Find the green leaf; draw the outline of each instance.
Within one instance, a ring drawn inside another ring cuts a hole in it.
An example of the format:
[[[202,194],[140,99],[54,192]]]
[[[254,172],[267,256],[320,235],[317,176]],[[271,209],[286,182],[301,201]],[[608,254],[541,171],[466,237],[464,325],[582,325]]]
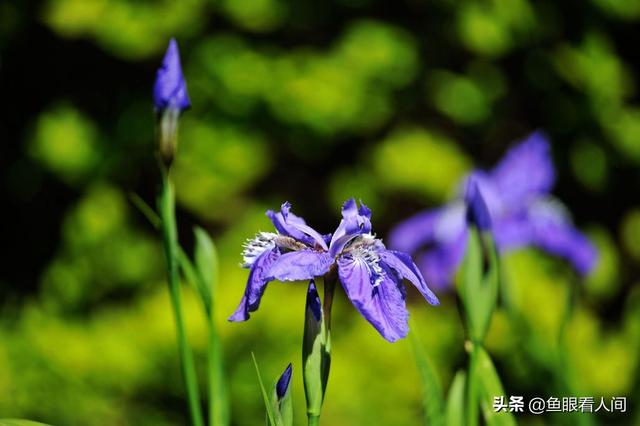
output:
[[[194,262],[197,280],[196,287],[204,305],[209,315],[211,315],[212,307],[212,300],[218,268],[217,255],[214,243],[213,242],[206,231],[199,227],[194,228],[195,240]]]
[[[303,375],[307,407],[307,413],[310,418],[319,418],[326,388],[331,360],[330,353],[331,349],[330,336],[325,317],[315,285],[312,279],[309,286],[305,314],[305,324],[303,340]]]
[[[446,409],[446,426],[466,426],[464,413],[465,405],[465,395],[466,375],[464,371],[458,371],[454,377],[448,395]]]
[[[515,426],[516,422],[512,413],[508,412],[495,412],[493,408],[493,398],[496,396],[501,396],[505,395],[504,389],[493,363],[488,353],[481,347],[474,348],[477,357],[474,371],[469,373],[475,375],[478,385],[478,397],[485,421],[488,426]]]
[[[0,426],[49,426],[49,425],[42,423],[28,420],[18,419],[0,419]]]
[[[257,361],[253,352],[251,354],[256,371],[263,399],[267,413],[267,418],[269,426],[278,426],[275,417],[271,403],[264,386],[261,376]]]
[[[422,383],[423,393],[423,402],[425,413],[425,424],[431,426],[439,426],[443,425],[445,420],[444,409],[444,400],[442,392],[442,388],[436,372],[429,358],[419,337],[416,332],[417,326],[412,322],[411,328],[413,332],[409,334],[416,362]]]
[[[497,301],[499,284],[499,263],[494,241],[489,232],[479,233],[476,227],[469,225],[469,234],[466,253],[462,266],[462,271],[459,291],[464,306],[469,334],[472,341],[477,344],[481,344],[486,336]]]

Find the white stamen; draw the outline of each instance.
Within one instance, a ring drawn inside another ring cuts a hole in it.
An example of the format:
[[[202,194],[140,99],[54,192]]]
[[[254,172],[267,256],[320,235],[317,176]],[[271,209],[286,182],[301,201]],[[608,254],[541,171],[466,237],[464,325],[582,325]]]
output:
[[[379,264],[380,258],[374,249],[373,243],[369,245],[359,245],[351,248],[350,253],[356,260],[364,262],[368,268],[370,275],[373,279],[372,284],[374,287],[380,285],[384,278],[384,272]]]
[[[264,232],[260,232],[252,239],[248,239],[243,246],[243,251],[242,253],[243,261],[240,266],[247,268],[251,267],[257,258],[266,251],[275,247],[275,240],[278,235],[274,233]]]

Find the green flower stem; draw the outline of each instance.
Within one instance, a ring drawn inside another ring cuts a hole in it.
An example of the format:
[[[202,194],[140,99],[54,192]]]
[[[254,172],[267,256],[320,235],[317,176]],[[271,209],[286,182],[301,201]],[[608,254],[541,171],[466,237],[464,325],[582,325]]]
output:
[[[468,376],[469,378],[467,389],[466,403],[467,405],[467,424],[473,426],[479,424],[478,414],[479,416],[478,381],[477,375],[478,353],[479,347],[477,343],[468,342],[464,345],[469,353],[469,372]]]
[[[229,422],[228,406],[226,402],[226,389],[223,378],[224,373],[223,369],[222,350],[219,337],[216,330],[212,317],[209,318],[209,341],[208,354],[209,376],[209,426],[227,426]]]
[[[174,194],[172,185],[166,169],[162,168],[162,188],[159,203],[159,208],[165,255],[167,260],[168,281],[172,306],[174,313],[181,366],[186,388],[192,422],[193,426],[204,426],[203,417],[200,405],[200,398],[192,352],[188,344],[185,329],[182,308],[178,267],[178,249]]]

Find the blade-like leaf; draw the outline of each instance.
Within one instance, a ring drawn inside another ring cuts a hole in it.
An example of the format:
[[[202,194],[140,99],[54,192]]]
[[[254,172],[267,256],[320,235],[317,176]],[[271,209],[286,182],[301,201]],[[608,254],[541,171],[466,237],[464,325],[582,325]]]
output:
[[[466,375],[464,371],[458,371],[454,377],[448,395],[446,409],[446,426],[465,426],[465,397]]]
[[[508,412],[496,412],[493,408],[493,397],[505,395],[504,389],[502,384],[489,355],[482,347],[476,347],[477,355],[475,371],[471,373],[476,375],[478,386],[478,397],[485,421],[488,426],[515,426],[516,422],[512,413]]]
[[[49,425],[42,423],[34,421],[27,420],[21,419],[0,419],[0,426],[49,426]]]
[[[267,414],[267,418],[269,426],[277,426],[274,413],[268,396],[262,380],[258,364],[255,357],[254,352],[251,353],[257,376]]]
[[[444,400],[442,392],[442,388],[436,372],[429,358],[419,337],[416,332],[417,328],[413,321],[410,328],[411,328],[410,338],[416,362],[422,383],[423,393],[423,402],[425,413],[425,425],[442,426],[444,423],[445,418],[444,413]]]
[[[497,302],[499,282],[499,267],[497,254],[494,242],[490,232],[479,233],[475,226],[469,226],[469,234],[466,253],[461,270],[461,280],[459,290],[465,311],[468,331],[472,341],[477,344],[482,343],[488,330],[493,312]]]
[[[218,267],[216,250],[213,242],[206,231],[202,228],[196,227],[194,230],[195,240],[194,263],[198,279],[197,288],[201,298],[208,312],[212,311],[212,298],[214,293]]]

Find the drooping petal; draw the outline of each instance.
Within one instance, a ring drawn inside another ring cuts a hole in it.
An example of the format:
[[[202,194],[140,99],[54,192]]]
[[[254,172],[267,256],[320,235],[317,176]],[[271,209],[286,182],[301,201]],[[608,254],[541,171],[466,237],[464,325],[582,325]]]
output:
[[[329,250],[324,237],[312,228],[308,226],[302,218],[291,213],[291,205],[288,201],[282,204],[280,213],[269,210],[265,213],[271,220],[274,226],[280,234],[294,238],[305,243],[310,246],[317,245],[325,250]]]
[[[374,282],[372,275],[371,266],[367,264],[366,260],[360,256],[344,255],[339,257],[337,262],[338,266],[338,272],[340,280],[350,300],[355,304],[364,306],[370,302],[373,294]]]
[[[445,289],[450,287],[459,265],[463,258],[466,247],[467,235],[466,229],[462,231],[454,240],[441,244],[421,254],[417,257],[419,267],[429,285],[436,289]]]
[[[481,231],[485,231],[491,228],[491,219],[488,208],[483,197],[483,195],[476,181],[472,178],[470,178],[467,183],[467,187],[465,195],[465,203],[467,207],[467,222],[475,226]]]
[[[527,211],[501,221],[496,229],[496,241],[500,250],[505,251],[528,245],[533,245],[551,254],[562,258],[570,262],[577,272],[582,275],[588,274],[596,264],[598,255],[597,251],[591,242],[571,224],[570,218],[559,202],[545,199],[532,204]]]
[[[282,254],[271,266],[266,274],[269,280],[291,281],[306,280],[312,279],[315,277],[324,275],[329,269],[333,263],[333,259],[325,252],[320,252],[312,250],[302,250]]]
[[[161,67],[158,69],[153,91],[153,97],[155,106],[157,110],[162,110],[168,108],[174,108],[180,111],[190,108],[191,104],[187,91],[186,83],[182,71],[178,46],[176,41],[172,38],[165,54]]]
[[[392,270],[383,268],[382,278],[377,286],[372,286],[368,267],[362,262],[345,259],[338,261],[340,280],[347,295],[354,306],[363,316],[386,340],[393,342],[406,336],[408,332],[408,313],[406,307],[404,289],[400,280]]]
[[[439,301],[437,297],[428,286],[423,277],[420,271],[409,255],[403,252],[388,250],[381,250],[378,253],[382,262],[397,273],[399,277],[406,279],[411,282],[431,305],[438,305]]]
[[[238,307],[228,320],[232,322],[239,322],[248,320],[250,316],[250,312],[255,312],[258,308],[267,284],[270,280],[266,275],[271,266],[280,255],[279,251],[275,248],[272,249],[265,251],[256,258],[252,264],[246,286],[245,291]]]
[[[523,141],[508,151],[498,165],[491,171],[490,175],[501,197],[507,205],[518,205],[535,196],[548,193],[554,184],[555,176],[548,140],[542,132],[534,132]]]
[[[342,219],[337,229],[333,234],[329,247],[330,254],[334,257],[341,252],[348,242],[359,235],[371,233],[371,212],[369,208],[363,204],[358,207],[354,198],[348,200],[343,204],[342,211]]]

